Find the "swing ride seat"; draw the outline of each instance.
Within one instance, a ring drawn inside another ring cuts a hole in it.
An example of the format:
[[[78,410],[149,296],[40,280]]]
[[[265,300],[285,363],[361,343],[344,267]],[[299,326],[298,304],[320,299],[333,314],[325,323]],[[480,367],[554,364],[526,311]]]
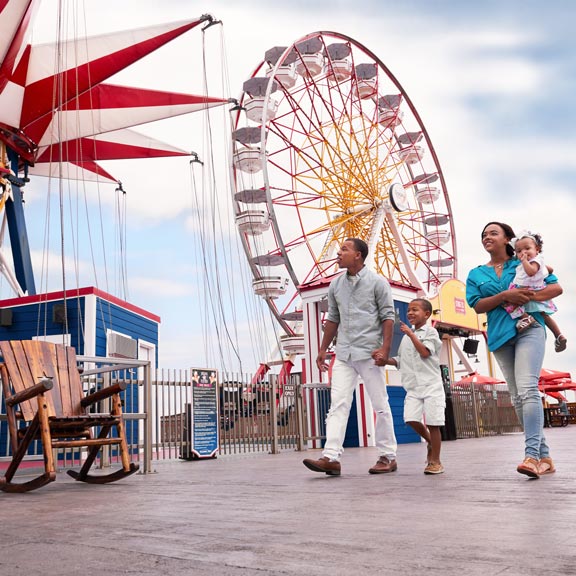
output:
[[[0,478],[0,489],[6,492],[25,492],[36,489],[57,479],[53,449],[88,447],[86,458],[79,471],[69,470],[68,474],[79,481],[100,484],[117,481],[137,471],[139,465],[131,463],[125,433],[120,394],[126,387],[126,383],[117,383],[85,396],[83,389],[74,348],[47,342],[27,341],[0,341],[0,352],[3,358],[0,368],[12,453],[12,458],[4,477]],[[33,440],[41,440],[44,458],[44,473],[30,481],[16,483],[12,481]],[[102,446],[118,445],[123,468],[109,474],[88,474]],[[107,398],[111,399],[109,413],[90,413],[87,408]]]

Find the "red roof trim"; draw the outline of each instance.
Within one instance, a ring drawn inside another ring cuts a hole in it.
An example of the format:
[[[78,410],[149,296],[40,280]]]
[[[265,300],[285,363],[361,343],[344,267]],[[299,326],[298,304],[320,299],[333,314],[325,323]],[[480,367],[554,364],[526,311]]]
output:
[[[105,170],[99,165],[95,162],[89,161],[71,161],[71,164],[75,165],[84,170],[92,172],[102,177],[114,182],[118,182],[118,179],[113,176]]]
[[[0,308],[5,308],[41,302],[45,302],[63,299],[65,294],[67,299],[82,297],[90,295],[94,295],[104,300],[140,315],[154,322],[161,323],[161,318],[154,314],[109,294],[95,287],[86,287],[75,289],[67,290],[66,293],[63,291],[47,293],[36,295],[0,300]]]
[[[300,292],[306,292],[306,291],[328,286],[334,278],[343,273],[340,271],[328,277],[324,277],[309,283],[301,284],[298,288]],[[387,279],[389,283],[392,288],[397,288],[414,292],[414,293],[418,293],[419,289],[416,287],[411,286],[407,286],[399,282],[392,281]]]

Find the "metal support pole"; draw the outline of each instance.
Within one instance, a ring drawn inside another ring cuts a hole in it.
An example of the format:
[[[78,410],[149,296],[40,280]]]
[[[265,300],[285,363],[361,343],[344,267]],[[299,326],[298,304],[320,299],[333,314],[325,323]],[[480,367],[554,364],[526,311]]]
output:
[[[108,445],[103,445],[101,448],[101,455],[100,468],[111,468],[111,447]],[[111,373],[103,374],[102,388],[111,386]],[[102,412],[110,413],[111,409],[111,398],[106,398],[102,407]]]
[[[5,205],[5,213],[7,218],[15,275],[22,292],[34,296],[36,292],[30,251],[23,205],[22,191],[18,185],[12,184],[12,198],[7,201]],[[19,156],[14,151],[9,148],[7,150],[11,168],[14,174],[18,175]]]
[[[148,361],[144,367],[144,410],[145,414],[144,427],[144,459],[143,474],[148,474],[153,472],[151,467],[152,455],[152,432],[151,385],[151,363]]]
[[[475,430],[474,430],[476,439],[480,437],[479,411],[478,408],[478,400],[473,381],[470,384],[471,388],[472,404],[473,410],[473,414]]]
[[[295,391],[295,407],[296,411],[297,433],[297,450],[302,451],[306,449],[304,422],[304,408],[303,395],[305,389],[302,383],[297,383]]]
[[[278,417],[277,396],[278,394],[277,377],[273,377],[271,379],[272,391],[271,389],[270,408],[270,413],[272,433],[271,452],[272,454],[276,454],[279,452],[278,433],[278,423],[277,421]]]

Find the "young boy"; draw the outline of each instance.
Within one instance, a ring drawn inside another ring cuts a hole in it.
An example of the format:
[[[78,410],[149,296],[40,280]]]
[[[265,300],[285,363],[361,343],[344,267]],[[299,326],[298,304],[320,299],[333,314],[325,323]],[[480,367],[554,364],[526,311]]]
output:
[[[406,391],[404,410],[404,421],[416,431],[427,443],[427,461],[424,474],[440,474],[445,472],[440,460],[441,440],[440,427],[444,425],[446,400],[439,364],[439,354],[441,347],[441,341],[437,331],[426,323],[432,312],[432,304],[427,300],[419,298],[411,301],[408,306],[407,317],[414,329],[400,321],[400,327],[404,335],[400,344],[397,357],[388,360],[387,364],[397,367],[401,373],[401,382]],[[425,415],[426,425],[421,421]]]

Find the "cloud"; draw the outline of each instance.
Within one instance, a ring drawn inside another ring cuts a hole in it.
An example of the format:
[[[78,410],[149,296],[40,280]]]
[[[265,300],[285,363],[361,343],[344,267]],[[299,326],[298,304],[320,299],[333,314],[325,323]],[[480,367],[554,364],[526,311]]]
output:
[[[134,294],[154,299],[162,298],[167,299],[182,297],[191,297],[197,294],[197,287],[191,284],[175,282],[174,280],[147,276],[135,276],[130,279],[131,290]]]

